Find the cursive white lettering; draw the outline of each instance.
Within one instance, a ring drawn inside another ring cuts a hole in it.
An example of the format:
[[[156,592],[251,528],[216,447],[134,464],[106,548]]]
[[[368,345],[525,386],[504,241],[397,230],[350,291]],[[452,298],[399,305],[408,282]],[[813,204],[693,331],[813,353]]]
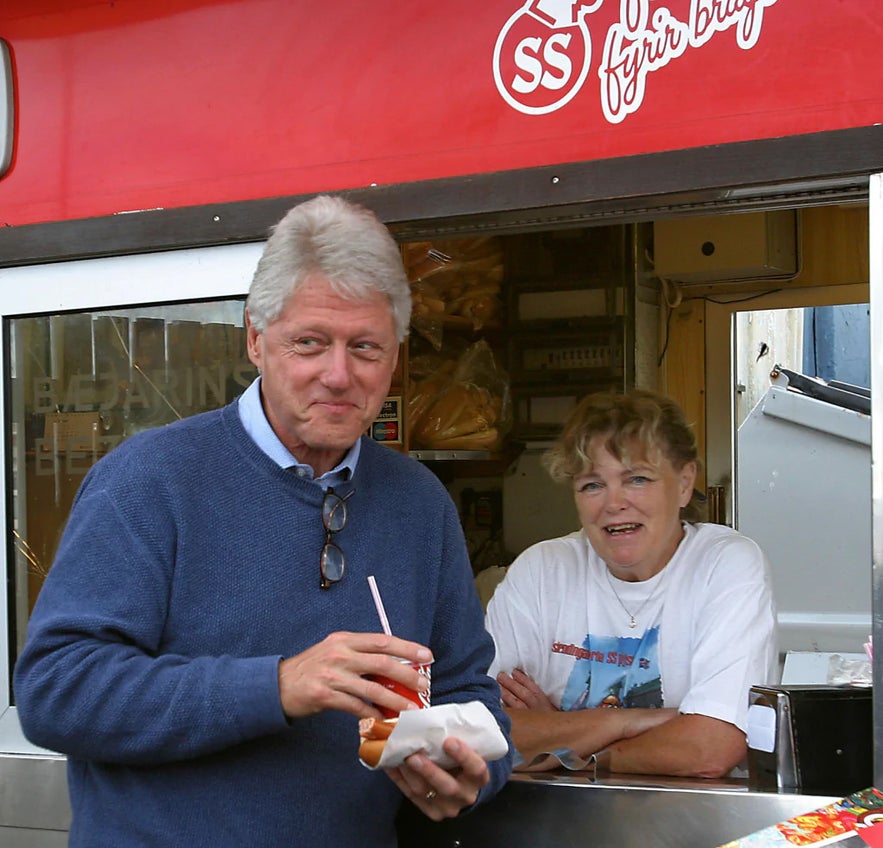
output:
[[[701,46],[717,33],[732,27],[736,27],[736,37],[738,46],[743,49],[749,49],[757,43],[762,27],[764,10],[774,4],[777,0],[692,0],[690,15],[691,44],[695,47]]]
[[[760,37],[765,9],[775,4],[778,0],[691,0],[688,22],[680,21],[665,7],[658,7],[650,16],[650,0],[620,0],[620,20],[608,29],[598,73],[601,81],[601,105],[605,118],[611,123],[620,123],[628,115],[636,112],[643,102],[647,76],[682,55],[690,47],[698,48],[707,43],[715,34],[735,27],[737,45],[744,50],[752,48]]]
[[[673,17],[669,10],[663,7],[656,10],[651,19],[649,15],[649,0],[622,0],[622,20],[608,30],[600,68],[602,109],[607,120],[612,123],[618,123],[639,108],[643,100],[647,75],[683,54],[689,45],[687,25]]]

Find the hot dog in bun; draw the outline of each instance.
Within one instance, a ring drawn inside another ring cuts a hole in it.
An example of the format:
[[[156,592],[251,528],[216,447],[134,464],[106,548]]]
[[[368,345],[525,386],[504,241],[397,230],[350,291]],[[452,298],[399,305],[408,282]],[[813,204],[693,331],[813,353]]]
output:
[[[360,744],[358,753],[361,760],[370,767],[374,768],[378,765],[388,738],[394,729],[398,719],[394,718],[382,720],[373,718],[364,718],[359,721]]]

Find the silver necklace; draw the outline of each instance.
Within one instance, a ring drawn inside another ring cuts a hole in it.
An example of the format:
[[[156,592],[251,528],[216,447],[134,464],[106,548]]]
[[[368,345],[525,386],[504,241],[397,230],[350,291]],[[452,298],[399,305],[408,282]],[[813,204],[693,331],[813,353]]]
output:
[[[661,575],[659,580],[649,595],[643,600],[638,608],[633,612],[628,609],[618,593],[612,580],[610,570],[605,565],[605,571],[608,583],[612,591],[618,602],[624,611],[629,617],[629,628],[633,629],[637,627],[637,617],[648,603],[655,595],[665,579]]]

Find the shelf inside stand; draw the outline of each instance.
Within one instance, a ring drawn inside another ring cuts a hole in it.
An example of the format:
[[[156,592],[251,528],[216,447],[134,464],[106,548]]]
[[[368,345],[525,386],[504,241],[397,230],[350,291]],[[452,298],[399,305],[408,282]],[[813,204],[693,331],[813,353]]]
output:
[[[497,455],[489,451],[481,450],[444,450],[416,449],[409,451],[409,455],[414,458],[421,461],[463,461],[467,460],[480,461],[486,461],[496,458]]]

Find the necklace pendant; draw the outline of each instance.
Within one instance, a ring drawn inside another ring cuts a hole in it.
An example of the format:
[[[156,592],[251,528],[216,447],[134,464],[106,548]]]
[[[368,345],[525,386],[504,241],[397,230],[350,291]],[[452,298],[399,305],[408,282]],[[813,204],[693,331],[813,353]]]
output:
[[[630,618],[629,627],[633,629],[637,626],[637,622],[633,614]]]

